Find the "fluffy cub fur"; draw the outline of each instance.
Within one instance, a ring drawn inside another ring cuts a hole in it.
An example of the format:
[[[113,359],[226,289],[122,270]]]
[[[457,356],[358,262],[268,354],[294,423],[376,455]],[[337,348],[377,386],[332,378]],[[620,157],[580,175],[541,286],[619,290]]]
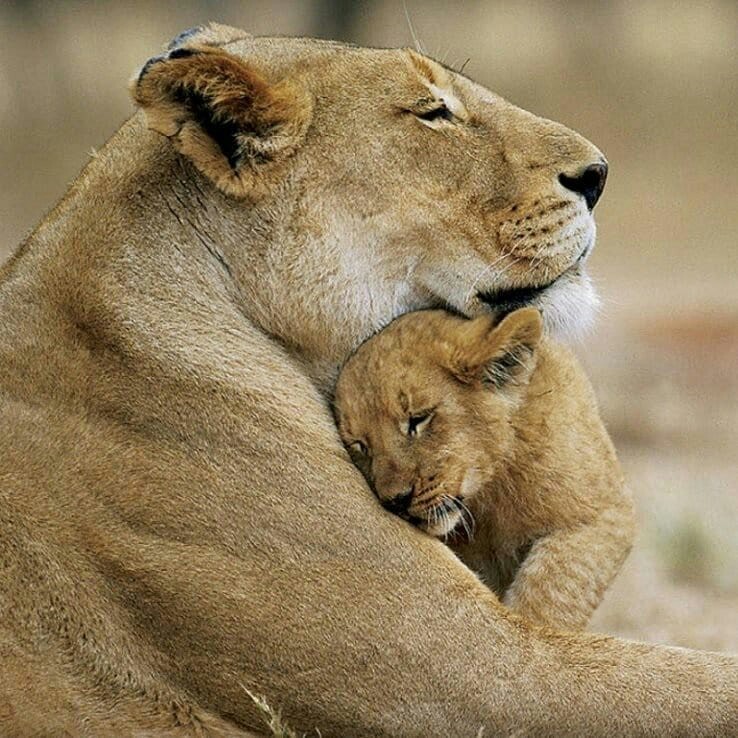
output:
[[[561,347],[541,340],[541,319],[537,309],[527,308],[512,313],[498,325],[487,315],[470,321],[441,311],[421,311],[403,316],[362,346],[346,365],[339,379],[336,396],[337,419],[344,443],[385,507],[435,536],[446,539],[462,559],[515,611],[538,624],[576,629],[585,626],[630,549],[634,532],[632,507],[614,451],[599,416],[592,388],[571,354]]]

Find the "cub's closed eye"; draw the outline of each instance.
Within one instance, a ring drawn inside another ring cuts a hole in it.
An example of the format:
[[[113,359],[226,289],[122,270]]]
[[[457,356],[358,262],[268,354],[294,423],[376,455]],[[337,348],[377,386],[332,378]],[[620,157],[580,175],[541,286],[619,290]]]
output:
[[[421,413],[417,413],[410,416],[407,421],[407,435],[411,437],[417,436],[425,430],[433,416],[433,411],[426,411]]]
[[[366,445],[360,441],[355,441],[349,445],[349,450],[354,453],[360,455],[364,456],[368,454],[368,450]]]

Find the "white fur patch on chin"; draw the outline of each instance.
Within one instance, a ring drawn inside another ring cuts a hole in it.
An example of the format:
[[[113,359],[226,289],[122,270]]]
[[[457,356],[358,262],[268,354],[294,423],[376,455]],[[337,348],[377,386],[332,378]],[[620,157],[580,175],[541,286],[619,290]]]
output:
[[[545,326],[548,333],[558,338],[572,340],[578,339],[584,336],[592,326],[599,312],[600,300],[588,275],[584,272],[574,275],[564,275],[541,296],[534,301],[533,305],[542,311]]]

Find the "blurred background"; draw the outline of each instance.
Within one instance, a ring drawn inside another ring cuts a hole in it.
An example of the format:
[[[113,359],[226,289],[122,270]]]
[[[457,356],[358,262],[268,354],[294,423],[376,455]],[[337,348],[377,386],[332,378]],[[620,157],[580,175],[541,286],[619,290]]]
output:
[[[593,629],[641,639],[711,649],[738,650],[738,3],[728,0],[677,2],[662,0],[462,2],[407,0],[407,10],[425,52],[457,67],[465,63],[465,73],[523,107],[566,124],[587,136],[604,151],[612,165],[608,185],[597,211],[600,236],[590,267],[605,300],[597,329],[575,348],[588,366],[638,504],[641,530],[635,550],[594,620]],[[378,46],[413,45],[402,0],[306,0],[179,0],[175,2],[2,0],[0,16],[0,261],[7,255],[63,193],[95,147],[99,146],[132,111],[125,85],[133,70],[178,32],[212,18],[260,34],[313,35]]]

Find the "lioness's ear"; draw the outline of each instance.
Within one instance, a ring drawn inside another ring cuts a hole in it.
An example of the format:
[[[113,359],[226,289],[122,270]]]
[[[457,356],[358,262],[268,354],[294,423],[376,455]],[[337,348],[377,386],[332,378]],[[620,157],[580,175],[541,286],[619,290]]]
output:
[[[469,383],[481,382],[495,388],[503,388],[509,385],[520,386],[527,382],[535,366],[535,353],[542,334],[542,321],[539,311],[534,308],[524,308],[513,312],[496,325],[492,316],[482,316],[472,320],[462,327],[452,358],[451,369],[459,380]]]
[[[199,44],[191,46],[176,47],[163,56],[150,59],[131,83],[131,93],[136,103],[144,110],[150,128],[170,138],[178,150],[191,159],[197,168],[225,192],[237,196],[245,196],[252,193],[258,179],[270,165],[290,155],[303,140],[312,115],[312,99],[302,87],[286,79],[272,84],[252,65],[217,47]]]

